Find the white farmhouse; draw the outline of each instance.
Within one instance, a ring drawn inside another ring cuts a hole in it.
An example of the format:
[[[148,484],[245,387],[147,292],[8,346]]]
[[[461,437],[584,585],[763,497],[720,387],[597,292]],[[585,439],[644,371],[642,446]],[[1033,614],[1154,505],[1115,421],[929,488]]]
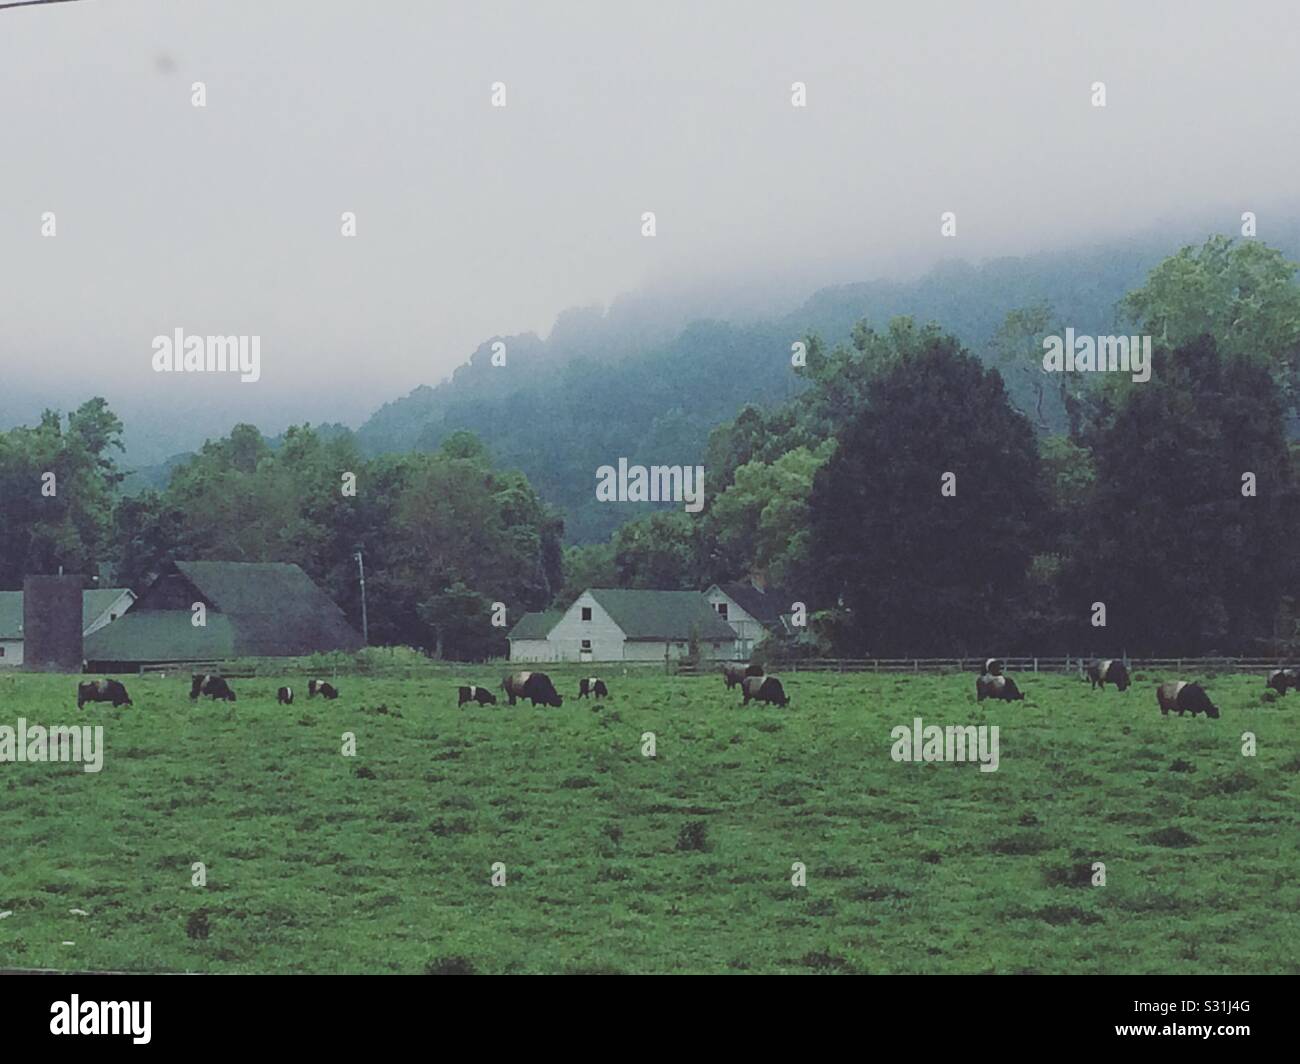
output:
[[[753,649],[771,634],[791,631],[788,621],[794,598],[780,590],[767,588],[754,581],[716,584],[710,586],[703,594],[716,614],[728,623],[735,633],[737,660],[748,659]]]
[[[526,615],[510,634],[511,661],[600,662],[623,661],[664,661],[688,656],[692,639],[697,642],[701,658],[730,659],[735,655],[735,634],[699,592],[594,588],[585,591],[553,622],[541,614]]]

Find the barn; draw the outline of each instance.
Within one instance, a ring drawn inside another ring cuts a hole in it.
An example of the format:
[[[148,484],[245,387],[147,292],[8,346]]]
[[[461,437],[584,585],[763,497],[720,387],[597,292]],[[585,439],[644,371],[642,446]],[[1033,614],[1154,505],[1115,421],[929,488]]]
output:
[[[791,632],[789,617],[795,597],[780,589],[767,587],[760,581],[752,579],[748,581],[714,584],[705,591],[704,595],[716,613],[732,627],[737,640],[737,658],[748,660],[753,649],[771,635]]]
[[[508,634],[511,661],[526,662],[555,662],[555,647],[548,639],[549,633],[564,615],[563,611],[527,612]]]
[[[83,591],[83,636],[88,635],[115,621],[132,608],[136,598],[135,593],[127,588],[109,588]],[[0,592],[0,667],[22,665],[24,660],[23,603],[24,596],[21,591]]]
[[[124,671],[150,664],[224,660],[237,657],[289,657],[329,651],[353,652],[363,647],[363,640],[347,621],[341,610],[297,565],[285,563],[193,562],[178,561],[168,564],[148,588],[142,592],[130,613],[116,622],[90,634],[85,640],[86,667],[92,671]]]
[[[525,626],[527,615],[511,634],[511,660],[581,661],[586,662],[634,661],[661,661],[688,656],[692,637],[698,642],[701,658],[729,659],[735,654],[735,633],[710,606],[706,598],[696,591],[588,588],[553,622],[542,615]],[[516,657],[525,653],[549,655],[545,657]]]

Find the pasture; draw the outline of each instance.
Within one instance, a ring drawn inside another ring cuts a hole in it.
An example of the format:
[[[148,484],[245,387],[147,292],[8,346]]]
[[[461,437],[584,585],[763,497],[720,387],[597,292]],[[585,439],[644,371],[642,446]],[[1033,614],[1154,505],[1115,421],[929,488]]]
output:
[[[562,709],[456,706],[457,682],[499,683],[504,666],[435,671],[422,679],[338,676],[339,701],[307,700],[304,676],[232,680],[239,701],[190,703],[188,675],[124,677],[135,706],[75,705],[76,676],[0,675],[0,724],[104,724],[106,752],[98,775],[73,764],[0,763],[0,913],[0,967],[212,972],[751,973],[1300,973],[1300,695],[1266,701],[1261,676],[1202,677],[1223,718],[1160,717],[1152,685],[1171,676],[1139,674],[1128,693],[1095,692],[1074,676],[1018,675],[1028,701],[975,703],[974,675],[785,675],[790,707],[741,706],[719,678],[631,674],[613,666],[548,668],[565,700]],[[928,724],[999,725],[1000,768],[892,761],[890,730],[919,716]],[[576,701],[577,677],[597,672],[610,683],[608,701]],[[1243,731],[1257,735],[1258,756],[1241,756]],[[276,705],[279,684],[295,686],[295,705]],[[343,732],[356,734],[357,756],[340,756]],[[193,861],[206,864],[207,886],[191,886]],[[807,887],[791,885],[793,862],[807,866]],[[1105,862],[1106,885],[1092,886],[1092,862]],[[644,732],[654,732],[657,757],[642,756]],[[505,886],[490,883],[494,862],[505,864]]]

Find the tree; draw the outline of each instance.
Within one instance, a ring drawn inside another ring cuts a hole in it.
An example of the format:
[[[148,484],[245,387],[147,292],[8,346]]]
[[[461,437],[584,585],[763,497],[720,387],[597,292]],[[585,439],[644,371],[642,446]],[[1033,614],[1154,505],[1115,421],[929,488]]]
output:
[[[1284,430],[1282,402],[1268,367],[1253,356],[1223,354],[1207,335],[1181,347],[1159,362],[1151,381],[1124,391],[1112,421],[1097,433],[1094,449],[1097,478],[1067,581],[1067,595],[1080,622],[1080,637],[1141,653],[1157,651],[1184,654],[1213,650],[1240,652],[1254,639],[1269,640],[1283,595],[1295,592],[1295,530],[1300,511]],[[1089,630],[1083,620],[1095,601],[1106,604],[1106,631]],[[1245,474],[1253,475],[1254,495],[1244,494]]]
[[[866,405],[841,432],[838,449],[817,474],[811,502],[811,554],[822,602],[842,607],[848,638],[845,653],[978,654],[991,645],[1003,645],[1015,630],[1015,613],[1036,539],[1036,517],[1043,504],[1035,437],[1028,420],[1010,405],[1001,376],[961,349],[954,338],[930,333],[921,345],[899,345],[866,387]],[[955,474],[955,495],[941,495],[945,474]]]

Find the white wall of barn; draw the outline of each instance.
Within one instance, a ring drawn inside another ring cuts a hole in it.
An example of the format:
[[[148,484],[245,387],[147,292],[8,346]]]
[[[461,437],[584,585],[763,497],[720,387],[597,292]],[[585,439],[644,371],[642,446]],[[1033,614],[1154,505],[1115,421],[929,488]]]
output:
[[[555,660],[555,648],[547,639],[510,639],[510,662],[550,662]]]
[[[583,592],[569,608],[552,630],[548,640],[555,649],[555,661],[624,661],[627,642],[624,632],[589,592]],[[590,620],[582,620],[583,609],[591,609]],[[583,641],[590,641],[589,655],[583,652]],[[663,652],[660,644],[660,661]]]
[[[0,668],[21,666],[23,662],[23,640],[0,640]]]
[[[747,659],[755,646],[768,637],[769,633],[762,623],[751,615],[719,588],[714,586],[705,595],[714,611],[718,612],[718,604],[726,604],[727,609],[726,621],[737,635],[736,658]]]

